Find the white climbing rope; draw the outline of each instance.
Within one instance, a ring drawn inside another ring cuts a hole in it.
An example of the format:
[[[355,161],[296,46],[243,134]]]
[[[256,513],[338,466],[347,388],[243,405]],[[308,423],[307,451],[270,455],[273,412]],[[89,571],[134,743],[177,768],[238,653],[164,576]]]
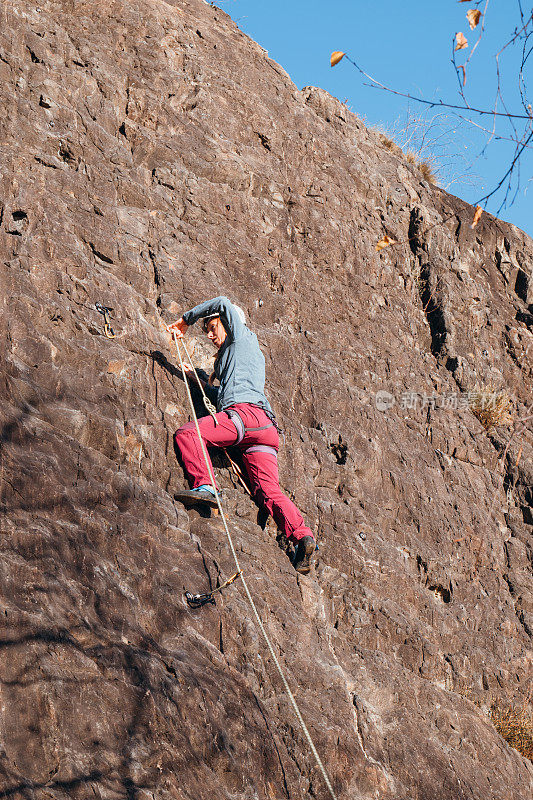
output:
[[[196,380],[198,386],[202,394],[204,405],[214,421],[215,426],[219,424],[216,415],[216,408],[206,395],[201,381],[194,366],[191,356],[185,342],[182,338],[181,343],[183,346]],[[246,483],[240,467],[235,463],[228,453],[226,448],[222,448],[231,467],[237,479],[241,484],[249,496],[252,496],[250,489]]]
[[[215,479],[200,430],[180,349],[178,344],[180,340],[188,356],[188,352],[185,343],[176,336],[176,332],[172,331],[177,352],[197,433],[208,472],[211,480],[211,484],[214,490],[218,508],[233,557],[249,602],[259,628],[265,640],[271,656],[276,666],[296,716],[300,724],[323,777],[325,783],[333,800],[337,800],[333,787],[306,725],[294,696],[286,679],[283,671],[258,612],[241,568],[221,503]],[[190,364],[194,371],[194,366]]]
[[[218,423],[216,416],[216,408],[206,395],[201,381],[197,373],[189,351],[183,338],[180,343],[183,347],[187,356],[198,386],[202,394],[204,405],[209,413],[212,417],[216,426]],[[188,385],[183,364],[180,357],[180,365],[182,368],[183,377],[186,384]],[[173,331],[174,340],[178,351],[178,356],[180,356],[180,352],[177,343],[177,337],[175,331]],[[192,400],[191,402],[191,408],[192,406]]]

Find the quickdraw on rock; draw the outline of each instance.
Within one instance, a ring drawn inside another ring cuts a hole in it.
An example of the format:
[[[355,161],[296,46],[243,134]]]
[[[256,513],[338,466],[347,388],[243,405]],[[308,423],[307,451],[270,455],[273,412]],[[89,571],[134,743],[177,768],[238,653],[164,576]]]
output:
[[[203,594],[192,594],[189,592],[185,592],[185,597],[188,605],[192,608],[198,608],[210,603],[215,605],[215,600],[213,596],[215,593],[220,591],[233,583],[241,574],[239,571],[229,578],[222,584],[211,591]]]
[[[98,312],[103,315],[104,319],[104,332],[105,336],[109,339],[113,339],[116,335],[112,327],[110,322],[109,315],[113,309],[105,306],[98,302],[95,302],[95,307]]]

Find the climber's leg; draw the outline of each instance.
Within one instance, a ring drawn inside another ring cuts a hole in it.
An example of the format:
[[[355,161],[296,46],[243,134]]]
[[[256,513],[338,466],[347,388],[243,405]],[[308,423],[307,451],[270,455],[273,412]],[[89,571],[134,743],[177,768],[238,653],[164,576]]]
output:
[[[174,442],[179,452],[185,473],[191,488],[198,488],[212,483],[205,461],[194,422],[189,422],[178,429],[174,436]],[[216,426],[212,416],[201,417],[198,421],[200,430],[204,444],[208,447],[216,446],[225,447],[235,443],[238,436],[235,425],[225,412],[219,412],[216,416],[218,422]],[[214,474],[209,452],[207,454],[211,470]]]
[[[288,539],[296,543],[305,537],[310,537],[314,539],[312,532],[304,523],[303,517],[296,506],[282,491],[279,484],[277,457],[274,453],[253,449],[243,449],[243,459],[256,501],[268,509],[280,531],[285,534]]]

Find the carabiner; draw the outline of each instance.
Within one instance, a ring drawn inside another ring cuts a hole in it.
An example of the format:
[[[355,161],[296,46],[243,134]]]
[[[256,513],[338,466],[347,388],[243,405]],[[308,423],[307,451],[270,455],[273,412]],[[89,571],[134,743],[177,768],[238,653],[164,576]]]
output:
[[[104,306],[100,303],[96,301],[95,306],[96,310],[103,315],[104,319],[104,334],[108,339],[112,339],[116,336],[112,327],[108,316],[112,309]]]

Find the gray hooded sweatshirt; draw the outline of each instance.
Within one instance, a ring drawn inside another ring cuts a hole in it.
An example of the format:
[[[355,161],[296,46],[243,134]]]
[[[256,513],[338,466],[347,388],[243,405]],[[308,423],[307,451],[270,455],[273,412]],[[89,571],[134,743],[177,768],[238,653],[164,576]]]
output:
[[[223,295],[198,305],[183,315],[183,319],[188,326],[194,324],[198,319],[218,313],[228,335],[215,358],[214,371],[221,385],[216,390],[216,405],[218,412],[237,403],[249,403],[257,405],[272,413],[272,410],[264,393],[265,375],[265,359],[260,349],[256,335],[243,323],[231,302]]]

